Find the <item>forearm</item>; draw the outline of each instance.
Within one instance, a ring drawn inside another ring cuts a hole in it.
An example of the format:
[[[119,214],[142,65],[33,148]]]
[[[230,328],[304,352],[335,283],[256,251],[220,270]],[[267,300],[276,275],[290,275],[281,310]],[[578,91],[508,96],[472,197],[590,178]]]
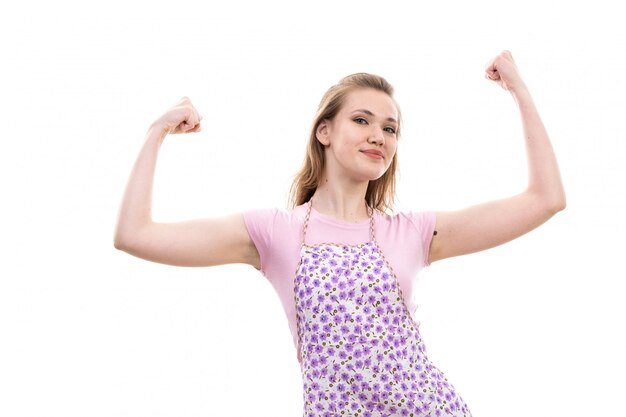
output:
[[[527,191],[538,197],[541,205],[554,212],[561,210],[565,207],[566,199],[556,157],[547,132],[542,121],[527,87],[523,86],[512,93],[519,109],[525,141],[528,167],[528,186]]]
[[[146,135],[144,144],[135,162],[127,184],[119,211],[115,233],[115,247],[123,246],[141,227],[152,222],[152,194],[154,177],[159,149],[167,133],[163,128],[152,125]]]

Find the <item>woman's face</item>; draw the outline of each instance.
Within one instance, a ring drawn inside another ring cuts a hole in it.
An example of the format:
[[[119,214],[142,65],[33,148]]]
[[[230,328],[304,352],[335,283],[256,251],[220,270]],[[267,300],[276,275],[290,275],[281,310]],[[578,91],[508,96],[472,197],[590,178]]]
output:
[[[334,119],[323,121],[316,131],[318,140],[325,146],[326,168],[326,175],[331,178],[335,176],[348,177],[355,181],[370,181],[380,178],[386,171],[390,165],[395,154],[397,146],[398,112],[394,102],[386,93],[374,89],[366,88],[353,90],[348,94],[345,102],[341,109]]]

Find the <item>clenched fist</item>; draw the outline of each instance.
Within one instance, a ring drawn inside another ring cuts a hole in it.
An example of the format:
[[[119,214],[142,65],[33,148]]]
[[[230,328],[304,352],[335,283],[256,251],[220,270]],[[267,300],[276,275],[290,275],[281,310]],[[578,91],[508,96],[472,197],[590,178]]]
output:
[[[192,104],[189,98],[183,97],[177,104],[165,113],[153,123],[153,126],[166,133],[190,133],[200,131],[201,127],[200,123],[202,117]]]
[[[519,89],[526,88],[510,51],[505,50],[488,63],[485,70],[485,77],[499,84],[503,89],[512,93],[517,92]]]

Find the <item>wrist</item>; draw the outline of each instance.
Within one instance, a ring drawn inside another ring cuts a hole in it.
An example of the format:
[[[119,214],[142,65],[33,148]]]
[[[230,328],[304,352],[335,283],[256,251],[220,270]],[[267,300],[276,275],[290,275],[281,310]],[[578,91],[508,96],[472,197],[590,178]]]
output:
[[[530,92],[523,82],[521,84],[514,87],[509,90],[515,101],[519,104],[521,104],[532,101],[532,96],[531,98]]]
[[[147,132],[146,137],[147,140],[155,140],[159,142],[159,145],[163,141],[169,132],[169,129],[165,126],[157,121],[151,124]]]

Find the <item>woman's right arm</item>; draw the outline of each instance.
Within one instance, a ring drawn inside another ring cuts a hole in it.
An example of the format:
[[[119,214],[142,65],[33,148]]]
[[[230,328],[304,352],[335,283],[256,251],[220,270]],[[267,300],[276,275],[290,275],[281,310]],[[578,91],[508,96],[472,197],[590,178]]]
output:
[[[179,266],[209,266],[232,263],[246,263],[260,269],[260,258],[258,252],[247,231],[242,213],[221,218],[193,220],[175,223],[155,223],[152,219],[151,209],[153,181],[159,149],[166,136],[170,133],[184,133],[199,132],[201,117],[188,99],[184,97],[179,103],[154,122],[149,129],[128,181],[119,212],[115,233],[114,242],[115,247],[132,255],[155,262]]]

